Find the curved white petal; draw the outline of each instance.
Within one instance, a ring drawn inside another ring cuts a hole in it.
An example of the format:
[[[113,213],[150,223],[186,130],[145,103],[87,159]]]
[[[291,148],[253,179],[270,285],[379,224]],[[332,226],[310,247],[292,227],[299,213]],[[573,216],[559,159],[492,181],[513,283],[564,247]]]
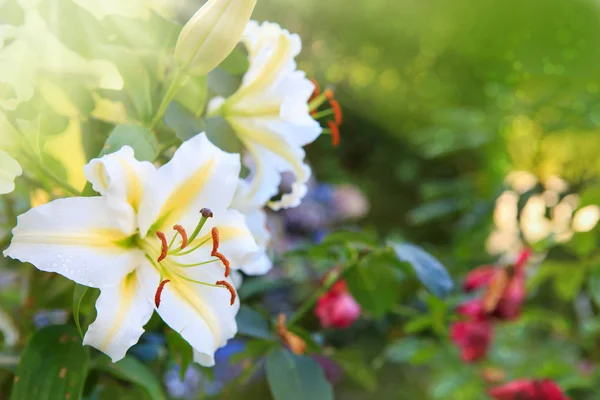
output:
[[[0,151],[0,194],[4,194],[12,192],[15,188],[14,179],[22,174],[22,169],[19,163],[14,159],[7,153],[1,150]]]
[[[220,99],[211,100],[208,111],[217,113],[218,108],[233,128],[241,141],[254,159],[255,168],[251,168],[253,173],[238,190],[238,196],[256,207],[262,207],[277,193],[281,172],[290,171],[297,177],[291,193],[285,195],[278,201],[271,202],[269,206],[275,210],[297,206],[306,193],[306,183],[310,177],[310,169],[303,162],[305,154],[301,147],[314,141],[322,133],[322,128],[310,115],[307,102],[315,86],[305,76],[304,72],[296,70],[295,58],[301,50],[300,38],[275,24],[266,22],[261,25],[251,21],[242,40],[248,49],[250,66],[244,77],[240,89],[224,102]]]
[[[135,219],[132,213],[116,214],[109,206],[105,198],[97,197],[88,198],[71,198],[59,199],[52,202],[32,209],[18,217],[17,225],[13,231],[13,238],[10,246],[3,255],[25,262],[29,262],[41,270],[60,274],[82,285],[94,287],[105,287],[119,284],[138,265],[144,254],[140,250],[127,246],[128,241],[135,232]]]
[[[145,183],[156,173],[156,168],[149,162],[141,162],[136,159],[132,147],[125,146],[116,152],[90,161],[84,168],[85,175],[95,191],[108,198],[111,205],[117,206],[124,201],[133,207],[134,211],[138,211],[141,203]]]
[[[194,220],[198,221],[200,217],[199,211],[203,208],[209,208],[218,216],[227,209],[231,203],[238,182],[238,178],[241,166],[238,155],[224,152],[211,143],[203,132],[181,145],[170,162],[159,168],[153,179],[147,182],[141,204],[139,215],[139,222],[140,234],[144,237],[149,230],[171,230],[173,225],[182,221]]]
[[[238,132],[243,132],[240,138],[256,163],[252,174],[246,181],[247,185],[240,185],[236,194],[243,202],[259,206],[268,202],[271,197],[276,194],[281,178],[281,172],[292,172],[297,179],[292,185],[292,191],[282,196],[280,200],[268,203],[272,209],[276,210],[298,206],[307,191],[307,184],[311,175],[311,170],[303,161],[306,154],[302,148],[291,144],[286,137],[273,130],[269,123],[257,120],[244,119],[240,118],[230,122]]]
[[[243,266],[242,271],[248,275],[262,275],[268,272],[272,267],[272,262],[266,253],[271,237],[271,235],[267,225],[267,216],[264,210],[260,209],[257,209],[246,214],[246,223],[256,242],[259,248],[259,257],[248,263]]]
[[[235,317],[239,309],[239,302],[237,298],[233,306],[230,305],[230,292],[222,287],[210,287],[189,282],[172,273],[164,276],[171,281],[164,285],[160,298],[160,305],[156,310],[162,318],[171,328],[179,333],[194,349],[198,354],[195,360],[205,366],[214,366],[214,354],[217,349],[225,345],[229,339],[233,338],[237,332]],[[188,273],[191,278],[213,284],[224,279],[222,268],[213,264],[209,264],[189,271],[180,269],[177,273]],[[153,301],[160,281],[159,275],[148,261],[140,269],[140,281],[147,298]]]
[[[144,331],[143,327],[150,319],[154,310],[152,303],[146,299],[139,285],[135,270],[126,277],[119,285],[101,289],[101,293],[96,303],[97,318],[89,327],[82,344],[92,346],[110,356],[113,362],[117,362],[123,358],[130,347],[137,343]]]

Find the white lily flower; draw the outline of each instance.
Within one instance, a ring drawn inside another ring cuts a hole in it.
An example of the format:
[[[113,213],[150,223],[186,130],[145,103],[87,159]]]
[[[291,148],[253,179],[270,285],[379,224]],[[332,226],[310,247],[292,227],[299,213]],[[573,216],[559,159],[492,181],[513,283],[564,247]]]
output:
[[[252,156],[254,165],[248,165],[252,173],[239,188],[237,195],[246,204],[254,204],[256,208],[261,207],[273,196],[277,194],[282,172],[289,171],[295,175],[296,179],[291,192],[283,195],[280,200],[270,202],[269,206],[275,210],[297,206],[306,193],[307,189],[306,185],[311,175],[311,170],[304,162],[305,153],[302,147],[314,141],[322,132],[320,125],[310,116],[308,102],[315,85],[306,78],[305,73],[296,69],[295,58],[301,50],[301,41],[299,36],[288,32],[276,24],[267,22],[261,25],[251,20],[242,39],[248,50],[249,58],[249,68],[238,91],[227,99],[219,98],[213,99],[209,105],[209,114],[223,116],[232,127],[248,152]]]
[[[23,171],[19,163],[13,158],[9,154],[2,150],[0,150],[0,194],[5,194],[10,193],[15,190],[15,185],[14,181],[16,177],[21,175]]]
[[[167,324],[192,345],[197,362],[209,366],[214,364],[214,352],[237,332],[235,316],[239,308],[239,301],[228,274],[229,268],[241,268],[259,258],[257,245],[245,224],[245,218],[241,213],[230,208],[237,184],[240,168],[239,156],[223,152],[211,143],[203,133],[182,144],[170,162],[156,170],[151,163],[137,161],[129,147],[91,162],[85,170],[88,179],[102,197],[60,199],[31,210],[19,217],[12,242],[5,255],[35,265],[38,269],[58,273],[80,284],[101,289],[101,294],[96,305],[98,316],[85,335],[84,343],[93,346],[109,355],[115,362],[122,358],[129,347],[136,343],[143,332],[143,327],[155,309]]]
[[[245,223],[253,236],[260,250],[259,253],[261,255],[243,267],[243,272],[249,275],[265,275],[272,267],[272,262],[267,253],[267,248],[271,239],[271,235],[267,225],[267,217],[266,212],[262,209],[255,209],[243,214],[245,215]]]

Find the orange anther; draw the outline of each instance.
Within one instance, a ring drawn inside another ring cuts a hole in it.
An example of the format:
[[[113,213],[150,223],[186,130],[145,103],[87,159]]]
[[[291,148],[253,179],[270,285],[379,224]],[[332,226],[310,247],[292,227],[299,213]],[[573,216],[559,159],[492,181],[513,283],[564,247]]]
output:
[[[333,146],[337,147],[339,145],[340,141],[340,133],[338,125],[335,124],[334,121],[328,121],[329,128],[331,132],[332,138],[332,142]]]
[[[235,302],[237,296],[236,292],[234,288],[229,282],[225,281],[218,281],[217,280],[216,285],[223,286],[228,289],[231,295],[230,305],[234,306],[233,305]]]
[[[164,279],[159,285],[155,294],[155,304],[157,308],[160,306],[161,300],[162,291],[163,291],[165,285],[171,281],[167,279]]]
[[[218,252],[215,252],[211,255],[217,258],[222,262],[225,267],[225,277],[229,277],[231,270],[230,261],[222,254]]]
[[[215,253],[217,253],[219,245],[219,231],[217,227],[213,227],[211,231],[212,238],[213,244],[211,255],[215,256]]]
[[[181,249],[182,251],[188,244],[188,236],[186,230],[180,225],[176,225],[172,228],[180,234],[182,238],[182,242]]]
[[[332,108],[334,115],[336,125],[340,126],[342,123],[342,111],[339,102],[333,99],[329,99],[329,103]]]
[[[309,102],[313,100],[316,97],[320,95],[321,91],[320,92],[320,87],[316,79],[312,78],[310,80],[313,84],[314,85],[314,89],[309,100]]]
[[[326,89],[324,93],[326,98],[329,100],[334,100],[334,94],[332,90],[328,88],[329,89]]]
[[[166,237],[164,233],[160,231],[156,231],[156,235],[161,241],[161,253],[157,261],[160,262],[164,260],[167,256],[168,252],[168,245]]]

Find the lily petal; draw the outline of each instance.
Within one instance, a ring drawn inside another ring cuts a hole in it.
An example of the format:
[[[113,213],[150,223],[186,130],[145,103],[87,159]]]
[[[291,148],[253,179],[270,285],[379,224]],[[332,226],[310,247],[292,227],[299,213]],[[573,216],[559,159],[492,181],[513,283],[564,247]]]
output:
[[[95,191],[108,198],[112,205],[118,205],[123,199],[138,212],[142,197],[145,182],[156,172],[156,168],[149,162],[141,162],[136,160],[133,149],[128,146],[124,146],[119,151],[91,161],[84,168],[85,175]],[[117,201],[110,201],[116,199]]]
[[[4,251],[4,255],[25,262],[29,262],[41,270],[60,274],[82,285],[93,287],[106,287],[119,284],[131,271],[137,267],[144,254],[139,250],[126,246],[135,231],[135,219],[133,213],[116,213],[109,206],[105,198],[98,197],[84,198],[75,197],[56,200],[52,202],[32,209],[18,217],[17,225],[13,231],[13,237],[10,247]]]
[[[239,185],[237,196],[246,203],[259,206],[268,202],[271,197],[277,193],[277,189],[280,182],[282,172],[290,171],[294,173],[296,180],[292,185],[292,193],[284,194],[279,201],[269,202],[269,206],[275,210],[298,206],[308,190],[306,184],[310,180],[311,172],[310,167],[304,163],[305,151],[300,147],[294,146],[283,136],[271,130],[268,123],[264,124],[256,120],[238,118],[229,122],[237,131],[242,133],[240,138],[256,163],[253,173],[246,181],[246,185]]]
[[[140,208],[139,217],[140,234],[144,237],[150,230],[170,230],[175,223],[192,219],[199,220],[199,211],[203,208],[211,208],[216,216],[225,211],[230,205],[237,186],[239,173],[241,168],[239,155],[224,152],[210,142],[204,133],[202,133],[183,143],[177,151],[170,162],[159,168],[153,179],[147,182]]]
[[[138,283],[136,272],[134,271],[123,280],[120,285],[101,289],[101,293],[96,303],[97,318],[89,327],[82,344],[92,346],[110,356],[113,362],[117,362],[123,358],[130,347],[137,343],[144,331],[143,327],[151,318],[154,308],[151,302],[146,299]]]
[[[260,209],[257,209],[246,214],[246,223],[256,242],[259,248],[259,256],[251,262],[245,264],[242,268],[243,272],[248,275],[262,275],[268,272],[272,267],[272,262],[266,252],[268,246],[271,238],[271,235],[267,225],[267,216],[264,210]]]
[[[161,293],[161,301],[157,311],[164,321],[190,343],[197,353],[196,361],[202,365],[207,366],[214,366],[214,354],[217,349],[225,345],[229,339],[233,338],[237,332],[235,317],[239,309],[239,302],[237,298],[233,306],[230,305],[230,294],[226,289],[206,286],[189,282],[171,273],[164,276],[171,281],[165,285]],[[140,280],[147,299],[154,299],[160,280],[159,275],[148,260],[140,269]],[[180,273],[188,273],[190,278],[212,283],[223,280],[223,269],[210,263],[199,268],[193,273],[186,271]]]

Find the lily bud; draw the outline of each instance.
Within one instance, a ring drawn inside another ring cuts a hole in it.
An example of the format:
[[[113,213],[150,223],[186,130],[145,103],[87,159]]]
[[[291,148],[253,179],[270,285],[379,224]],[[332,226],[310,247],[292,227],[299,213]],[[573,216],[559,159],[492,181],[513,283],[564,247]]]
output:
[[[208,0],[206,4],[199,9],[183,28],[178,39],[175,50],[175,59],[178,65],[192,75],[202,75],[206,74],[218,66],[231,52],[238,43],[249,21],[257,0]]]

